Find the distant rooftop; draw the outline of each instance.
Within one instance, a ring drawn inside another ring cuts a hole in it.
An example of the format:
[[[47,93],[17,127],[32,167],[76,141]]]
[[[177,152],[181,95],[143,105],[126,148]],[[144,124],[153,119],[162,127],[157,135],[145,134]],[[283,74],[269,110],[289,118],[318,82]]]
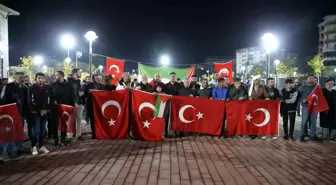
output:
[[[16,11],[1,4],[0,5],[0,10],[5,12],[9,14],[7,15],[11,15],[18,16],[20,15],[20,13]]]

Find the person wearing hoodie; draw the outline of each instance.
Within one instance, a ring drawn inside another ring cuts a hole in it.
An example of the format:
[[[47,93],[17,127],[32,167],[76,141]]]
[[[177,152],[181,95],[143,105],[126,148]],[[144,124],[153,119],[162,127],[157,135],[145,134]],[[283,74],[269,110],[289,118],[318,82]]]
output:
[[[203,80],[202,78],[202,85],[200,89],[199,90],[199,97],[204,98],[212,99],[212,89],[209,85],[208,83],[208,79],[204,78]]]

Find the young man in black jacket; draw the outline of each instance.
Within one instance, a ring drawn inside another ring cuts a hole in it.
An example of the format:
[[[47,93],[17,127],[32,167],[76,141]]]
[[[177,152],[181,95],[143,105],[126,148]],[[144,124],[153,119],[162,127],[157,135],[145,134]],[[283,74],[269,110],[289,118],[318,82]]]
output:
[[[24,84],[24,73],[22,72],[18,72],[16,73],[15,74],[15,81],[6,85],[3,87],[0,99],[2,100],[1,104],[5,105],[6,104],[16,103],[18,108],[19,113],[21,118],[22,126],[24,126],[24,122],[25,118],[27,118],[28,111],[27,96],[27,88]],[[22,142],[18,141],[19,142],[5,143],[3,145],[3,155],[6,159],[10,153],[15,157],[18,156],[21,150],[21,146]],[[12,146],[12,151],[8,151],[10,143]]]
[[[64,132],[61,132],[61,141],[59,144],[58,135],[58,127],[57,120],[58,114],[57,105],[59,104],[63,104],[71,106],[75,106],[75,96],[74,89],[71,84],[70,84],[64,80],[64,75],[63,71],[57,71],[55,74],[55,82],[51,84],[50,91],[50,102],[52,106],[51,105],[52,116],[53,124],[52,122],[53,128],[55,145],[64,146],[65,146],[65,136],[66,136]]]
[[[82,136],[81,135],[81,127],[82,117],[84,109],[82,98],[84,96],[84,92],[81,86],[81,82],[80,79],[81,75],[81,71],[78,69],[76,68],[72,70],[72,77],[70,78],[68,78],[68,82],[71,86],[72,85],[74,92],[75,109],[76,119],[76,138],[79,140],[83,140]]]
[[[37,73],[35,76],[36,83],[29,87],[28,92],[28,100],[29,112],[30,116],[29,117],[30,121],[27,123],[32,125],[30,126],[31,130],[31,149],[32,155],[36,155],[38,154],[37,143],[37,138],[39,142],[39,151],[43,153],[49,153],[49,152],[44,145],[44,139],[45,129],[47,118],[47,113],[49,109],[49,103],[50,95],[49,90],[50,90],[48,86],[44,85],[45,75],[42,73]]]
[[[176,79],[176,74],[175,72],[171,72],[170,75],[170,82],[166,83],[165,86],[164,90],[166,94],[172,95],[175,96],[179,94],[179,90],[182,86],[181,83],[177,82]]]
[[[269,95],[269,99],[274,100],[279,100],[281,99],[281,95],[278,89],[276,88],[275,87],[275,82],[274,78],[269,78],[267,79],[267,83],[268,83],[266,88],[265,89],[267,93],[268,91]]]
[[[212,89],[209,85],[208,83],[208,79],[204,78],[203,80],[202,78],[202,89],[199,89],[199,97],[204,98],[212,99]]]
[[[292,79],[288,79],[285,81],[286,87],[281,91],[282,93],[281,106],[280,112],[283,117],[284,137],[285,141],[289,139],[294,140],[293,134],[295,125],[296,110],[297,104],[299,98],[299,94],[297,90],[291,87],[293,83]],[[288,116],[289,118],[290,123],[289,136],[288,134]]]
[[[93,105],[92,95],[92,91],[99,90],[105,90],[104,86],[99,81],[99,76],[94,74],[93,76],[92,74],[92,83],[90,83],[87,85],[85,91],[84,89],[84,94],[87,98],[87,104],[86,102],[87,109],[87,113],[90,120],[90,124],[92,133],[92,139],[96,139],[95,128],[94,120]]]

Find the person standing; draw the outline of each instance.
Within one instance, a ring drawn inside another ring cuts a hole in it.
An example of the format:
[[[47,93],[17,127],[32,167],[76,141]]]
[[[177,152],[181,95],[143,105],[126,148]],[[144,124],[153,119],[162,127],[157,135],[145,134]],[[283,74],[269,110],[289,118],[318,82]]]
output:
[[[175,72],[171,72],[170,75],[170,83],[169,81],[166,85],[165,83],[165,87],[164,89],[165,93],[171,95],[175,96],[179,94],[179,90],[181,87],[181,82],[180,84],[177,80],[176,82],[176,74]]]
[[[81,129],[82,117],[84,109],[82,98],[84,96],[84,92],[81,86],[81,79],[80,81],[81,74],[81,70],[80,70],[76,68],[72,70],[72,77],[70,78],[68,78],[68,83],[73,87],[74,95],[75,108],[76,122],[76,138],[79,140],[83,140],[82,136],[81,135]]]
[[[131,78],[129,74],[128,73],[124,73],[122,78],[119,82],[118,87],[117,85],[117,90],[126,89],[130,89],[132,88],[131,83]]]
[[[95,129],[94,116],[93,107],[92,92],[96,90],[105,90],[104,86],[99,81],[99,76],[95,74],[93,75],[92,76],[92,83],[89,83],[84,91],[84,95],[87,97],[87,101],[86,105],[87,109],[87,113],[89,118],[92,134],[92,139],[96,139]]]
[[[191,88],[191,86],[189,78],[185,78],[184,83],[183,81],[184,85],[184,86],[179,89],[179,94],[177,95],[182,96],[187,96],[196,97],[197,95],[197,91]]]
[[[50,91],[50,97],[52,116],[52,120],[54,140],[56,146],[65,146],[66,144],[65,145],[66,134],[63,132],[61,132],[61,139],[59,144],[58,131],[58,121],[57,119],[59,114],[58,113],[58,105],[61,104],[72,106],[75,106],[75,94],[73,86],[69,83],[65,81],[64,76],[65,78],[63,71],[57,71],[55,74],[55,82],[51,84]]]
[[[308,124],[306,124],[309,119],[310,123],[310,137],[313,141],[317,141],[320,140],[316,135],[316,128],[317,114],[315,113],[309,115],[308,111],[308,104],[307,99],[316,86],[315,80],[315,76],[313,75],[308,75],[306,79],[306,81],[307,83],[301,86],[298,91],[299,91],[301,98],[300,97],[300,102],[302,102],[302,120],[300,134],[300,140],[301,142],[305,142],[305,132],[307,125]]]
[[[17,105],[19,114],[21,119],[21,123],[24,128],[24,121],[26,117],[27,119],[29,109],[28,107],[27,94],[28,88],[24,84],[24,73],[22,72],[15,72],[14,82],[8,84],[3,87],[0,99],[2,100],[1,104],[5,105],[6,104],[16,103]],[[10,154],[14,157],[17,157],[22,151],[21,149],[22,141],[16,141],[18,142],[5,143],[2,145],[3,149],[3,154],[4,158],[8,158],[9,153]],[[12,150],[10,151],[9,152],[10,146],[8,145],[12,145]],[[30,130],[29,132],[28,131],[30,137]]]
[[[230,88],[229,93],[231,99],[234,100],[246,100],[248,97],[247,91],[245,87],[241,83],[241,79],[239,78],[234,78],[234,83],[232,87]]]
[[[226,101],[230,100],[229,89],[224,85],[226,84],[224,78],[219,78],[217,87],[213,88],[212,93],[212,98],[215,100]],[[225,119],[226,121],[225,117],[223,120],[223,124],[221,132],[221,136],[220,134],[219,138],[225,138]],[[224,113],[223,113],[224,115],[226,114]]]
[[[47,113],[49,110],[49,103],[50,95],[49,90],[50,90],[48,86],[44,85],[45,75],[42,73],[37,73],[35,76],[36,83],[29,87],[28,92],[28,103],[30,116],[29,117],[31,120],[27,123],[32,125],[29,127],[32,129],[31,134],[31,150],[33,156],[38,154],[37,144],[37,140],[39,143],[39,151],[43,153],[50,153],[44,145],[44,139],[45,129],[47,118]]]
[[[285,88],[282,89],[282,95],[280,112],[283,118],[284,138],[286,140],[290,140],[288,139],[294,140],[293,134],[295,125],[296,111],[297,103],[299,98],[299,94],[297,90],[291,87],[293,83],[292,79],[287,79],[285,82]],[[288,132],[288,119],[289,117],[290,124],[289,135]]]
[[[250,86],[250,88],[254,88],[252,89],[252,93],[250,97],[248,98],[251,100],[261,100],[259,99],[269,100],[269,94],[265,89],[265,87],[261,84],[261,80],[260,79],[256,79],[254,82],[253,87]]]
[[[209,85],[208,83],[208,79],[204,78],[203,80],[202,78],[202,86],[200,90],[199,88],[199,97],[204,98],[212,99],[212,89]]]
[[[137,85],[140,86],[140,90],[143,91],[151,93],[154,91],[153,86],[148,83],[148,79],[147,75],[143,74],[141,78],[142,78],[142,81]],[[159,83],[158,85],[160,85]]]
[[[157,72],[154,76],[154,78],[149,84],[154,88],[152,89],[156,89],[156,86],[160,84],[163,88],[164,86],[164,84],[161,80],[161,75],[158,73]]]
[[[267,81],[267,87],[265,89],[267,93],[268,91],[269,97],[272,100],[279,100],[281,99],[281,95],[278,89],[276,88],[275,87],[275,82],[274,78],[268,78]]]
[[[297,91],[302,85],[299,80],[300,79],[295,79],[294,87]],[[297,115],[300,116],[301,116],[301,102],[298,102],[297,105],[296,112],[297,110]]]
[[[110,91],[114,91],[116,90],[116,86],[114,85],[113,84],[113,79],[112,75],[109,75],[105,76],[105,81],[106,85],[105,86],[105,90]]]
[[[191,85],[190,85],[192,89],[197,90],[195,91],[199,91],[201,86],[198,84],[197,76],[196,75],[192,75],[191,80]]]
[[[215,72],[217,73],[214,73],[212,79],[209,83],[210,87],[213,88],[217,86],[218,85],[219,73]]]
[[[322,134],[323,132],[323,138],[330,139],[331,139],[331,133],[333,129],[336,129],[336,90],[333,89],[334,83],[335,82],[331,79],[328,79],[325,84],[325,87],[322,89],[323,93],[324,96],[328,104],[329,108],[329,110],[325,111],[320,113],[320,125],[323,129]]]

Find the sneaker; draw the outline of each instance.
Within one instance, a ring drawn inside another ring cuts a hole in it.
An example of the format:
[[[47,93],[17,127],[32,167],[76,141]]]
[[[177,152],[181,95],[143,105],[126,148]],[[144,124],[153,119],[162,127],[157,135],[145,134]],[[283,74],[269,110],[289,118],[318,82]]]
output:
[[[47,148],[43,146],[38,150],[41,152],[46,154],[49,153],[49,150],[45,149]]]
[[[284,136],[283,139],[285,140],[289,140],[289,137],[288,136]]]
[[[295,140],[293,136],[290,136],[289,139],[293,141]]]
[[[38,155],[38,152],[36,147],[34,147],[31,149],[32,155]]]

